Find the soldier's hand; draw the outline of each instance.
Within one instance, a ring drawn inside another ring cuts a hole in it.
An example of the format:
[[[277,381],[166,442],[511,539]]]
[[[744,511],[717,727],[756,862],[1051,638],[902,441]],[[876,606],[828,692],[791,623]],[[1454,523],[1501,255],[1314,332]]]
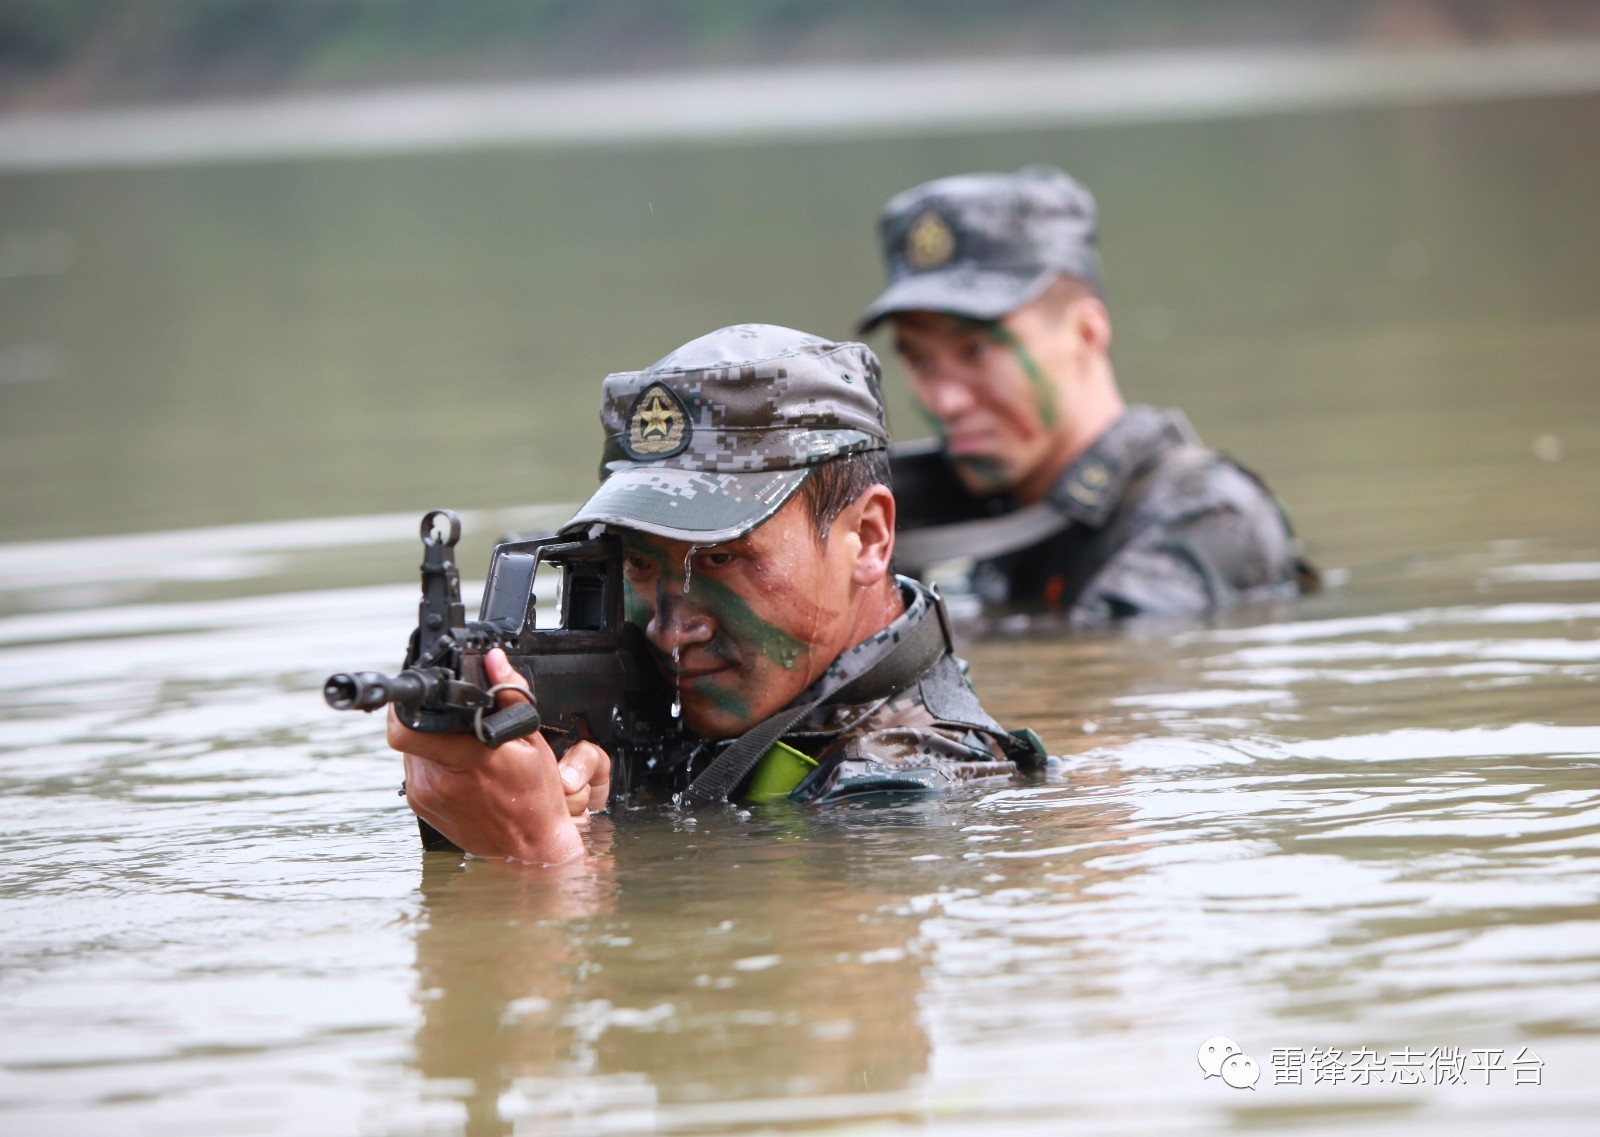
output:
[[[581,741],[572,745],[560,760],[559,767],[569,813],[579,825],[587,825],[589,813],[603,811],[607,805],[610,789],[610,759],[608,753],[592,742]]]
[[[608,753],[596,744],[588,741],[578,741],[569,748],[559,761],[558,769],[566,799],[568,811],[578,825],[588,825],[588,813],[603,811],[608,805],[611,763]],[[527,681],[511,664],[502,650],[496,649],[485,657],[486,674],[491,685],[512,684],[525,690],[529,689]],[[497,694],[497,709],[520,701],[520,697],[503,692]]]
[[[407,728],[390,708],[388,744],[405,755],[407,799],[411,809],[451,841],[474,856],[536,864],[555,864],[581,857],[585,851],[569,801],[567,785],[547,741],[538,732],[490,750],[469,734],[417,732]],[[609,759],[599,747],[587,744],[598,756],[580,753],[572,763],[582,788],[572,793],[586,806],[598,788],[609,786]],[[489,681],[527,686],[498,649],[485,658]],[[500,692],[496,698],[502,708],[522,700],[510,692]]]

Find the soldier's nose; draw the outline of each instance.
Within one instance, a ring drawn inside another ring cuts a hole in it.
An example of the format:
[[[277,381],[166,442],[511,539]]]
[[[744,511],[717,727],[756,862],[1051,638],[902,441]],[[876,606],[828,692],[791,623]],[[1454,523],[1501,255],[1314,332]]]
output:
[[[942,376],[927,385],[926,396],[927,407],[934,415],[943,419],[950,419],[970,409],[973,404],[972,392],[968,384],[956,378]]]
[[[659,598],[656,613],[647,630],[650,640],[661,651],[676,658],[686,648],[710,641],[714,631],[713,622],[705,612],[679,595],[666,594]]]

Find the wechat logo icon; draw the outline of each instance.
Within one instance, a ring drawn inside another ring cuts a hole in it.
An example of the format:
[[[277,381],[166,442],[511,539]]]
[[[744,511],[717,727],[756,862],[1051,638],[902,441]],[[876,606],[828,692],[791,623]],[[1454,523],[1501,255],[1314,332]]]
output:
[[[1256,1061],[1243,1053],[1241,1047],[1230,1038],[1218,1036],[1205,1041],[1198,1050],[1197,1058],[1206,1078],[1220,1076],[1225,1083],[1236,1089],[1254,1088],[1260,1073],[1259,1066]]]

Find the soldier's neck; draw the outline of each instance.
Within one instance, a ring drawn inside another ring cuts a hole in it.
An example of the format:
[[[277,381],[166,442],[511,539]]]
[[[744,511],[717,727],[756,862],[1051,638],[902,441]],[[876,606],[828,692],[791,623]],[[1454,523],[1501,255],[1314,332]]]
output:
[[[898,586],[892,574],[867,588],[858,606],[849,647],[859,644],[882,630],[905,612],[905,605]]]
[[[1063,393],[1057,402],[1057,422],[1053,433],[1055,442],[1046,459],[1030,470],[1013,487],[1013,493],[1021,505],[1031,505],[1043,500],[1065,472],[1080,457],[1126,412],[1126,405],[1108,368],[1103,379],[1070,394]]]

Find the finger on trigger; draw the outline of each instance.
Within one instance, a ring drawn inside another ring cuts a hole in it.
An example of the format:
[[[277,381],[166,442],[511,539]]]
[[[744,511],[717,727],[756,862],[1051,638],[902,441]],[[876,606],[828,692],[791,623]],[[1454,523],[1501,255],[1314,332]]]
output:
[[[503,648],[494,648],[485,657],[485,669],[493,684],[510,683],[528,689],[527,679],[511,665]]]

